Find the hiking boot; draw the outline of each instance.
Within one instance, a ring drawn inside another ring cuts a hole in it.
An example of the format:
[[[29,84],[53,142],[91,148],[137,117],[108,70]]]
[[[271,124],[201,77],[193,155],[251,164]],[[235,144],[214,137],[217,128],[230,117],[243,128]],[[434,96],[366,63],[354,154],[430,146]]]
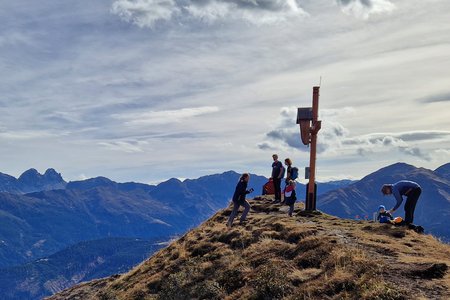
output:
[[[413,230],[416,232],[420,234],[423,234],[424,232],[424,228],[421,226],[415,226],[417,227]]]

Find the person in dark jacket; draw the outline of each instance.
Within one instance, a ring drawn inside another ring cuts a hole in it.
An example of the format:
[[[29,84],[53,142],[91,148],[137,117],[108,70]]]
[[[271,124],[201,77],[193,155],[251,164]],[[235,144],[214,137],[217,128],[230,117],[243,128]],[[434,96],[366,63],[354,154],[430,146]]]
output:
[[[240,224],[243,224],[250,209],[250,205],[245,198],[247,194],[248,194],[254,191],[251,187],[248,191],[247,188],[248,182],[250,178],[249,173],[244,173],[240,178],[235,190],[232,201],[233,201],[233,209],[230,215],[227,223],[227,227],[230,228],[232,225],[233,221],[237,214],[240,206],[244,206],[244,210],[241,216],[240,220]]]
[[[273,154],[272,156],[274,161],[272,164],[272,171],[271,178],[273,179],[275,194],[275,203],[277,203],[281,202],[281,180],[283,179],[284,175],[284,168],[282,164],[278,159],[278,155],[277,154]]]
[[[405,213],[405,217],[404,221],[405,225],[409,225],[413,223],[414,217],[414,213],[417,202],[421,193],[421,189],[420,185],[412,181],[402,180],[392,184],[383,184],[381,191],[384,195],[393,195],[396,200],[396,205],[392,209],[388,211],[391,214],[395,212],[399,208],[403,201],[403,196],[406,196],[406,201],[404,207]]]
[[[291,179],[292,162],[290,158],[286,158],[285,161],[285,165],[287,166],[286,171],[286,175],[285,182],[286,186],[288,186]]]

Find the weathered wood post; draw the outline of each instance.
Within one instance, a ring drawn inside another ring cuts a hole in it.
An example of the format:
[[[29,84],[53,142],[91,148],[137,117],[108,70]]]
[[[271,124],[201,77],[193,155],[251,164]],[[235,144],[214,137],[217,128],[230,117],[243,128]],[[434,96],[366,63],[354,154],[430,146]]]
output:
[[[300,127],[301,141],[306,145],[310,145],[310,164],[305,173],[305,178],[309,180],[307,187],[305,203],[305,211],[312,211],[316,210],[316,185],[315,181],[316,169],[317,137],[318,132],[321,128],[321,121],[318,120],[319,92],[320,87],[315,87],[313,87],[313,94],[312,107],[302,108],[298,108],[297,123]]]

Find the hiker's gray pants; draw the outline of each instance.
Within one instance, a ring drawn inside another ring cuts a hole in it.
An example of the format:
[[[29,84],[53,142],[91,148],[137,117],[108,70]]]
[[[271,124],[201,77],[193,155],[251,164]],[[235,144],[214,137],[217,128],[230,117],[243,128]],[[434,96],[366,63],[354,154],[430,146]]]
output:
[[[231,213],[229,218],[228,223],[229,224],[231,225],[238,212],[240,206],[242,205],[244,208],[244,210],[240,218],[240,222],[242,222],[245,220],[248,213],[250,209],[250,204],[245,200],[244,202],[240,202],[240,203],[233,202],[233,209]]]

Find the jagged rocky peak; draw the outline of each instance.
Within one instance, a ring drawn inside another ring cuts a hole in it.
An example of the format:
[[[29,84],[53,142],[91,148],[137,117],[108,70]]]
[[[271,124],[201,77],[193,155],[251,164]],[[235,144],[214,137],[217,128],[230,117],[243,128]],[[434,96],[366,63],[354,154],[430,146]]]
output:
[[[38,179],[43,176],[36,170],[37,169],[31,168],[21,174],[18,179],[20,180],[18,181],[27,181],[31,180]]]
[[[51,168],[50,168],[46,170],[43,176],[47,179],[50,180],[59,182],[64,181],[61,175],[61,173],[58,173],[55,169]]]
[[[53,182],[60,182],[64,181],[60,173],[58,173],[55,169],[51,168],[47,169],[44,174],[40,174],[36,169],[32,168],[31,168],[22,173],[18,179],[19,181],[26,182],[40,180],[46,180],[46,181],[50,180]]]
[[[36,169],[32,168],[23,173],[18,179],[18,183],[22,192],[26,193],[45,190],[58,189],[64,188],[66,184],[60,173],[51,168],[47,169],[44,174],[40,174]]]

